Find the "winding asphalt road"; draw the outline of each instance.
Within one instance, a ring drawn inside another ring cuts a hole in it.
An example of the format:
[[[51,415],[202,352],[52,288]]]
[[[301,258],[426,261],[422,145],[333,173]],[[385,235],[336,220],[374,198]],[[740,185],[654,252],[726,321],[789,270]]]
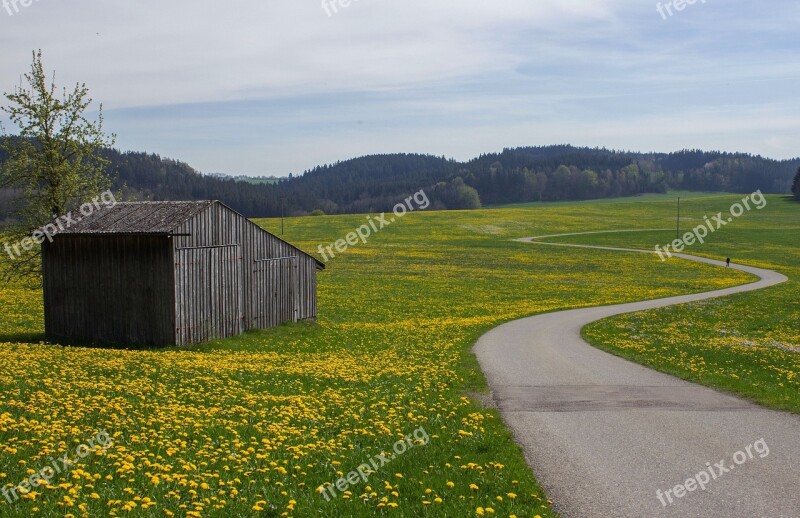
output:
[[[788,280],[776,271],[736,265],[730,267],[757,275],[761,280],[750,284],[703,293],[640,302],[549,313],[507,323],[483,335],[473,347],[491,388],[493,398],[526,455],[527,461],[563,517],[800,517],[800,416],[764,409],[756,404],[657,372],[591,347],[580,336],[581,328],[594,321],[615,315],[765,288]],[[569,246],[644,253],[651,251],[539,242],[544,236],[519,240],[550,246]],[[723,262],[677,253],[680,258],[725,267]],[[700,488],[688,478],[704,481],[711,469],[716,477]],[[680,484],[693,490],[674,490]]]

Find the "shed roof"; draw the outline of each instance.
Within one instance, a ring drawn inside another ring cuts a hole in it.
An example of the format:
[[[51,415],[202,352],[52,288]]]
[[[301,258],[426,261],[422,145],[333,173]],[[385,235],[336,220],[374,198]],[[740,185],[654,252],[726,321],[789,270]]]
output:
[[[214,204],[214,201],[152,201],[148,202],[122,202],[111,206],[96,208],[93,213],[87,216],[80,216],[74,217],[74,222],[63,230],[59,231],[60,234],[169,234],[182,224]]]
[[[93,213],[87,216],[73,216],[74,221],[65,228],[56,234],[84,235],[170,235],[184,223],[215,204],[219,204],[243,218],[247,218],[217,200],[205,200],[201,201],[166,201],[120,202],[112,206],[96,208]],[[260,230],[283,242],[299,252],[314,259],[319,269],[325,269],[325,265],[315,257],[252,223]]]

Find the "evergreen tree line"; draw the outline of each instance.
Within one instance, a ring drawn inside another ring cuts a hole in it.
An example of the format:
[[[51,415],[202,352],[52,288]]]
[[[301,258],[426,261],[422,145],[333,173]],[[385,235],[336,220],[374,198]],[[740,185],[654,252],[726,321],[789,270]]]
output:
[[[795,176],[792,186],[792,192],[795,198],[799,201],[800,201],[800,168],[798,168],[798,170]]]
[[[672,189],[749,193],[759,189],[765,193],[787,193],[800,182],[794,176],[800,160],[777,161],[747,154],[686,150],[669,154],[650,154],[568,146],[548,146],[505,149],[499,153],[485,154],[467,162],[420,154],[371,155],[317,167],[298,176],[283,179],[276,183],[254,183],[226,177],[203,175],[185,163],[151,154],[107,149],[103,154],[116,189],[131,200],[174,200],[217,199],[249,217],[275,217],[281,214],[282,206],[286,215],[360,213],[389,211],[398,201],[424,188],[434,209],[472,209],[487,205],[542,201],[580,200],[663,192]],[[13,193],[0,191],[0,219],[13,199]]]

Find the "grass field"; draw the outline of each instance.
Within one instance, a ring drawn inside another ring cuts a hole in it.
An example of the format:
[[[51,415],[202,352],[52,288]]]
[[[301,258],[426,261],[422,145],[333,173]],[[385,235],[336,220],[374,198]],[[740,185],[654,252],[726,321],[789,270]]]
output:
[[[510,241],[516,237],[594,230],[668,228],[675,222],[672,196],[652,196],[645,199],[544,205],[468,212],[413,212],[330,262],[320,277],[318,323],[290,325],[184,350],[133,351],[54,346],[43,342],[40,291],[4,288],[0,297],[0,483],[11,487],[104,430],[113,441],[107,449],[99,448],[18,502],[0,498],[0,515],[251,516],[553,516],[549,505],[496,412],[477,403],[474,394],[485,390],[485,382],[469,348],[483,332],[510,319],[561,309],[632,301],[714,289],[752,281],[748,274],[684,261],[660,262],[656,256],[538,246]],[[683,329],[684,345],[665,339],[654,326],[638,331],[636,320],[604,322],[588,334],[627,355],[628,333],[648,333],[637,351],[645,362],[651,338],[654,362],[671,357],[659,347],[668,345],[681,360],[680,346],[708,341],[705,333],[731,330],[731,336],[758,343],[763,339],[794,347],[798,342],[796,282],[736,300],[687,307],[694,326]],[[798,207],[772,196],[766,209],[743,217],[694,253],[746,258],[796,277],[798,252],[789,239],[800,220]],[[287,219],[285,239],[311,251],[340,238],[365,221],[364,215]],[[653,246],[675,237],[669,231],[651,234],[574,236],[573,241]],[[334,484],[380,453],[387,462],[364,480],[359,478],[328,499],[317,491],[321,485]],[[734,197],[702,195],[684,202],[686,222],[729,206]],[[786,376],[799,371],[789,352],[777,347],[743,346],[751,364],[770,369],[775,351],[784,351]],[[654,313],[667,330],[678,327],[685,315],[667,310]],[[763,391],[776,390],[772,403],[783,398],[778,376],[765,377]],[[721,344],[715,349],[727,367],[742,363]],[[401,454],[390,454],[395,443],[410,434],[413,445]],[[743,391],[749,380],[730,377],[731,389]],[[280,220],[258,221],[270,231],[280,232]],[[721,380],[734,369],[715,373]]]
[[[790,281],[766,290],[739,294],[723,299],[711,300],[615,317],[589,325],[583,331],[583,336],[599,348],[679,377],[738,394],[768,407],[800,413],[800,284],[797,280],[800,276],[800,203],[779,197],[771,197],[763,210],[746,214],[713,234],[704,246],[689,248],[688,253],[721,259],[731,257],[733,261],[776,270],[788,276]],[[652,248],[654,243],[667,243],[667,237],[660,233],[572,236],[553,240],[587,244],[610,244],[638,248]],[[706,205],[705,214],[711,215],[727,210],[734,197]],[[685,228],[702,223],[694,212],[685,222]]]

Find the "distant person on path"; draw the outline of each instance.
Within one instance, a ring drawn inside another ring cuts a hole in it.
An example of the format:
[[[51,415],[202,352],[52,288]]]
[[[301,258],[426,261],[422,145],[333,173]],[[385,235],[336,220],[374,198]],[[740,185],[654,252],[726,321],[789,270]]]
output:
[[[732,259],[728,258],[726,260],[726,267],[730,267],[730,264],[731,260]]]

